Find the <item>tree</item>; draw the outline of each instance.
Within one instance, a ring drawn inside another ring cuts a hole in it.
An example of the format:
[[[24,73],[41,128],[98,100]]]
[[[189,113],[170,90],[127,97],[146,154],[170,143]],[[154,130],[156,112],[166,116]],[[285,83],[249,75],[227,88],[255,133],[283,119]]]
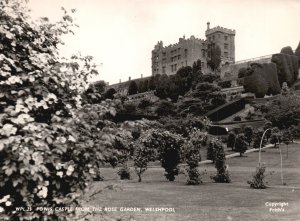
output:
[[[162,101],[158,104],[157,110],[156,108],[155,113],[160,116],[164,116],[173,115],[176,113],[176,107],[173,103],[169,101],[164,100]]]
[[[202,69],[201,60],[200,59],[196,59],[198,60],[194,62],[192,68],[192,72],[195,74],[199,73],[199,71],[200,73]]]
[[[215,148],[216,142],[217,141],[214,140],[210,141],[210,142],[207,148],[207,160],[211,160],[214,164],[215,160],[215,152],[216,146]]]
[[[268,143],[268,141],[271,135],[272,131],[271,130],[265,131],[268,129],[272,128],[272,122],[270,121],[266,121],[263,128],[265,132],[265,136]]]
[[[155,90],[156,86],[155,81],[155,77],[153,76],[151,76],[148,83],[148,88],[151,90]]]
[[[139,179],[138,178],[138,182],[141,182],[142,180],[142,175],[147,169],[148,164],[150,160],[149,156],[149,152],[146,147],[141,145],[136,148],[134,155],[134,167]]]
[[[276,127],[274,127],[273,129],[272,127],[272,132],[270,138],[270,143],[275,145],[274,146],[276,149],[277,144],[279,145],[281,143],[282,139],[282,134],[280,130]]]
[[[213,141],[214,145],[215,161],[215,166],[217,170],[217,174],[216,175],[211,177],[215,182],[220,183],[230,183],[231,181],[228,169],[228,167],[226,164],[226,159],[225,155],[224,148],[221,142],[217,140],[215,140]]]
[[[102,81],[98,81],[93,83],[89,85],[89,88],[92,87],[94,88],[96,93],[102,94],[105,90],[106,85],[105,81],[101,80]]]
[[[291,47],[289,46],[285,46],[287,47],[282,48],[280,52],[280,53],[290,55],[294,55],[294,53]]]
[[[173,181],[175,180],[175,176],[177,176],[179,171],[178,166],[181,160],[181,152],[183,145],[183,139],[179,136],[174,135],[167,131],[163,131],[159,136],[156,137],[160,140],[161,143],[159,147],[159,157],[161,164],[161,165],[165,170],[165,176],[169,181]]]
[[[168,75],[164,74],[159,77],[160,78],[156,77],[156,88],[154,94],[161,99],[171,98],[173,100],[177,100],[178,96],[179,95],[175,92],[174,94],[175,89],[175,85],[174,84]]]
[[[107,99],[114,99],[114,94],[116,94],[116,90],[113,88],[111,88],[107,90],[104,94],[104,98]]]
[[[253,136],[253,148],[258,148],[256,149],[260,148],[260,145],[262,137],[264,131],[260,130],[259,130],[255,132]],[[266,137],[264,136],[262,143],[262,148],[267,142]]]
[[[235,144],[236,140],[236,136],[235,133],[231,132],[229,132],[227,142],[227,146],[228,148],[232,148],[233,151]]]
[[[244,133],[245,139],[248,143],[249,147],[251,143],[253,138],[253,130],[251,126],[246,126],[244,129]]]
[[[244,153],[245,153],[247,149],[246,138],[243,134],[238,134],[240,135],[237,135],[235,146],[235,151],[239,152],[241,157],[243,154]]]
[[[142,91],[145,92],[149,90],[149,83],[148,79],[145,79],[143,82],[143,84]]]
[[[292,140],[290,131],[289,130],[285,130],[283,133],[282,139],[285,145],[286,143],[287,147],[287,159],[288,157],[288,145],[290,144],[291,140]]]
[[[300,109],[298,108],[300,105],[300,96],[296,94],[289,94],[285,96],[279,96],[272,102],[267,103],[268,112],[266,113],[265,118],[272,122],[272,125],[281,129],[284,128],[288,128],[292,125],[297,125],[297,120],[295,120],[300,118]]]
[[[209,45],[209,59],[207,63],[213,71],[216,71],[219,67],[221,63],[221,50],[219,46],[213,43]]]
[[[279,94],[281,89],[280,86],[279,79],[277,73],[277,65],[274,63],[265,63],[261,64],[257,63],[252,63],[249,68],[241,68],[238,75],[241,82],[244,87],[245,91],[248,92],[254,93],[256,97],[264,97],[267,93],[267,95],[271,95]]]
[[[300,64],[300,41],[295,51],[295,55],[297,56],[299,61],[299,66]]]
[[[128,90],[128,94],[131,95],[137,94],[138,92],[138,86],[136,82],[135,81],[131,81],[129,84]]]

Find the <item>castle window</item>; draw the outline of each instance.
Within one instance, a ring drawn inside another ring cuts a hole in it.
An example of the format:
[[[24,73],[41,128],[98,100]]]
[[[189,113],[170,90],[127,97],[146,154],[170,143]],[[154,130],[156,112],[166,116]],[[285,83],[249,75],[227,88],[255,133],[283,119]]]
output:
[[[224,45],[224,49],[228,49],[228,44],[226,42]]]
[[[227,57],[228,57],[228,52],[224,52],[224,56]]]
[[[180,54],[179,56],[178,54],[178,60],[182,59],[181,58]]]
[[[166,56],[166,52],[163,52],[162,55],[165,56]]]
[[[175,64],[174,67],[174,71],[178,70],[177,69],[177,64]]]
[[[212,38],[214,42],[215,39],[215,36],[213,34]]]
[[[163,74],[167,73],[166,72],[165,68],[166,69],[165,65],[164,67],[163,65],[162,70]]]
[[[187,58],[188,53],[188,49],[186,49],[184,50],[185,54],[185,58]]]
[[[209,37],[208,40],[211,41],[211,37]]]
[[[224,40],[227,40],[228,38],[228,36],[224,36]]]
[[[202,57],[205,57],[205,52],[206,51],[202,50]]]

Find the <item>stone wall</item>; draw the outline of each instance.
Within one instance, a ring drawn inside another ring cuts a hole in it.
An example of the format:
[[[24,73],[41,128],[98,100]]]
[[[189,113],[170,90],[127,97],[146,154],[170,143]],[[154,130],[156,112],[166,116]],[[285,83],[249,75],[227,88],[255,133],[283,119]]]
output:
[[[234,64],[223,65],[221,68],[221,74],[220,72],[221,79],[223,79],[234,80],[238,78],[238,73],[239,69],[244,68],[250,67],[250,64],[253,63],[270,63],[272,55],[266,55],[268,56],[259,57],[245,60],[237,62]]]

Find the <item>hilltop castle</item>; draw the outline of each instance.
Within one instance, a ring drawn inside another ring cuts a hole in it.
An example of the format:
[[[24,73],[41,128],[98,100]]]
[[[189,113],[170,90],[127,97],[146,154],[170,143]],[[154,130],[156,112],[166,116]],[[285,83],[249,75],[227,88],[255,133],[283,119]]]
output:
[[[205,32],[206,39],[200,39],[193,36],[187,39],[183,35],[183,38],[179,38],[179,42],[168,46],[164,47],[162,41],[160,41],[154,46],[154,50],[152,50],[152,75],[161,74],[165,74],[170,75],[175,74],[177,70],[181,67],[188,66],[192,66],[194,62],[199,59],[201,60],[202,70],[205,74],[211,71],[207,63],[210,57],[210,48],[214,45],[218,45],[221,50],[221,64],[229,64],[235,62],[235,30],[225,28],[218,26],[214,28],[210,29],[210,24],[211,23],[207,22],[207,29]]]

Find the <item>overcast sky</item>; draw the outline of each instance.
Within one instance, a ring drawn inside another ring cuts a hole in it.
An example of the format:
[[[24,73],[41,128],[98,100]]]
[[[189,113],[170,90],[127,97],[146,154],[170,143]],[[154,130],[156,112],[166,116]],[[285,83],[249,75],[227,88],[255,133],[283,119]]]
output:
[[[206,22],[210,21],[211,27],[220,26],[236,30],[235,44],[236,54],[236,61],[275,53],[285,46],[290,46],[295,50],[300,40],[300,0],[169,0],[30,0],[29,4],[33,16],[46,16],[53,20],[58,18],[61,14],[61,5],[67,9],[76,8],[76,23],[81,27],[76,30],[76,34],[65,39],[66,44],[61,50],[63,55],[69,55],[77,51],[94,56],[96,62],[99,66],[100,75],[97,79],[103,79],[111,84],[119,82],[119,79],[128,80],[128,77],[135,78],[151,75],[151,51],[158,40],[162,40],[165,46],[178,42],[178,39],[184,35],[188,38],[192,35],[199,38],[205,39]]]

